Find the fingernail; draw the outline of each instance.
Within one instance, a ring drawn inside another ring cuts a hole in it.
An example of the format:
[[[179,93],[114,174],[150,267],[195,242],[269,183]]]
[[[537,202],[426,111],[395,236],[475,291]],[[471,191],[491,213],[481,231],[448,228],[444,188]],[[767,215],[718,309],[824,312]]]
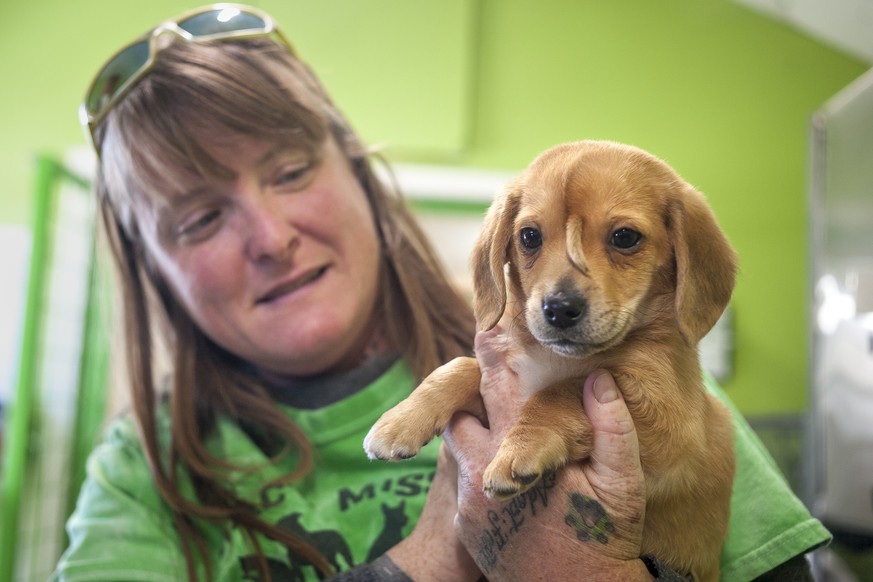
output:
[[[617,399],[619,395],[614,381],[608,373],[604,372],[599,375],[595,380],[593,386],[593,392],[597,401],[603,404],[611,402]]]

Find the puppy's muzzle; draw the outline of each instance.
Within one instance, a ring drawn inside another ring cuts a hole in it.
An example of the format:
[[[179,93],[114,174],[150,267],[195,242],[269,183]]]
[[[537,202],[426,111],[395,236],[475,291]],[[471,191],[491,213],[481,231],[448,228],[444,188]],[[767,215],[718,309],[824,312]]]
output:
[[[587,303],[582,296],[575,294],[568,294],[563,292],[559,292],[544,298],[542,306],[543,317],[548,324],[559,329],[567,329],[576,325],[585,317],[587,310]]]

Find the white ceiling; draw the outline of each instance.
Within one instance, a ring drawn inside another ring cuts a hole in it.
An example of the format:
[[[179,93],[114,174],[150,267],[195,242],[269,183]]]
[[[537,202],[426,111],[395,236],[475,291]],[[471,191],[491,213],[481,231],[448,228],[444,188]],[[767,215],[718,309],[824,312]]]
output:
[[[868,64],[873,64],[873,0],[734,0],[734,1],[786,23],[820,41],[859,59]]]

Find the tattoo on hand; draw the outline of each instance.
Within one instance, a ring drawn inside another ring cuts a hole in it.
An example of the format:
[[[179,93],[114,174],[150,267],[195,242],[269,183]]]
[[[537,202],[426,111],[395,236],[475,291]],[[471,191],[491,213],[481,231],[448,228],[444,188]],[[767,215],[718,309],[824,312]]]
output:
[[[549,505],[549,493],[556,483],[555,473],[551,472],[543,475],[542,479],[531,489],[509,501],[498,510],[487,510],[489,526],[482,532],[480,539],[480,548],[475,561],[485,575],[494,570],[499,560],[500,554],[510,540],[527,523],[526,518],[535,516]],[[598,500],[573,492],[569,497],[569,508],[564,522],[574,530],[578,539],[584,542],[595,541],[605,545],[609,542],[609,534],[615,533],[615,525]]]
[[[597,500],[582,495],[578,493],[574,493],[570,496],[569,511],[565,518],[565,523],[575,529],[577,537],[580,541],[594,540],[602,544],[607,544],[609,540],[608,533],[615,533],[615,527],[611,519]]]
[[[536,516],[537,512],[548,506],[549,498],[549,490],[555,486],[556,478],[554,471],[543,475],[539,482],[530,489],[507,502],[499,511],[488,510],[489,527],[482,532],[480,549],[475,560],[484,573],[488,574],[496,567],[500,553],[509,541],[526,524],[525,520],[528,516],[532,517]]]

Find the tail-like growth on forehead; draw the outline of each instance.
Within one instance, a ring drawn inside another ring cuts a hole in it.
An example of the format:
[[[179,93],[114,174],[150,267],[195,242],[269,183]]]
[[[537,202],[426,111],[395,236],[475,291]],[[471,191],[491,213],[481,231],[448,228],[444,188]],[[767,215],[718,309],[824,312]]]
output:
[[[484,331],[491,329],[498,323],[506,307],[506,282],[504,272],[504,267],[508,260],[513,238],[513,226],[521,195],[520,185],[511,183],[498,195],[486,214],[483,227],[472,251],[471,260],[473,280],[473,306],[478,328]]]
[[[572,265],[582,273],[587,275],[588,271],[588,265],[584,253],[582,244],[580,242],[583,236],[583,224],[580,217],[570,217],[566,226],[566,245],[567,255]]]
[[[737,255],[716,221],[715,215],[706,202],[702,194],[689,185],[683,184],[680,196],[668,206],[666,220],[672,235],[674,255],[676,264],[676,283],[675,306],[680,332],[689,344],[696,344],[715,324],[728,304],[734,287],[738,264]]]

